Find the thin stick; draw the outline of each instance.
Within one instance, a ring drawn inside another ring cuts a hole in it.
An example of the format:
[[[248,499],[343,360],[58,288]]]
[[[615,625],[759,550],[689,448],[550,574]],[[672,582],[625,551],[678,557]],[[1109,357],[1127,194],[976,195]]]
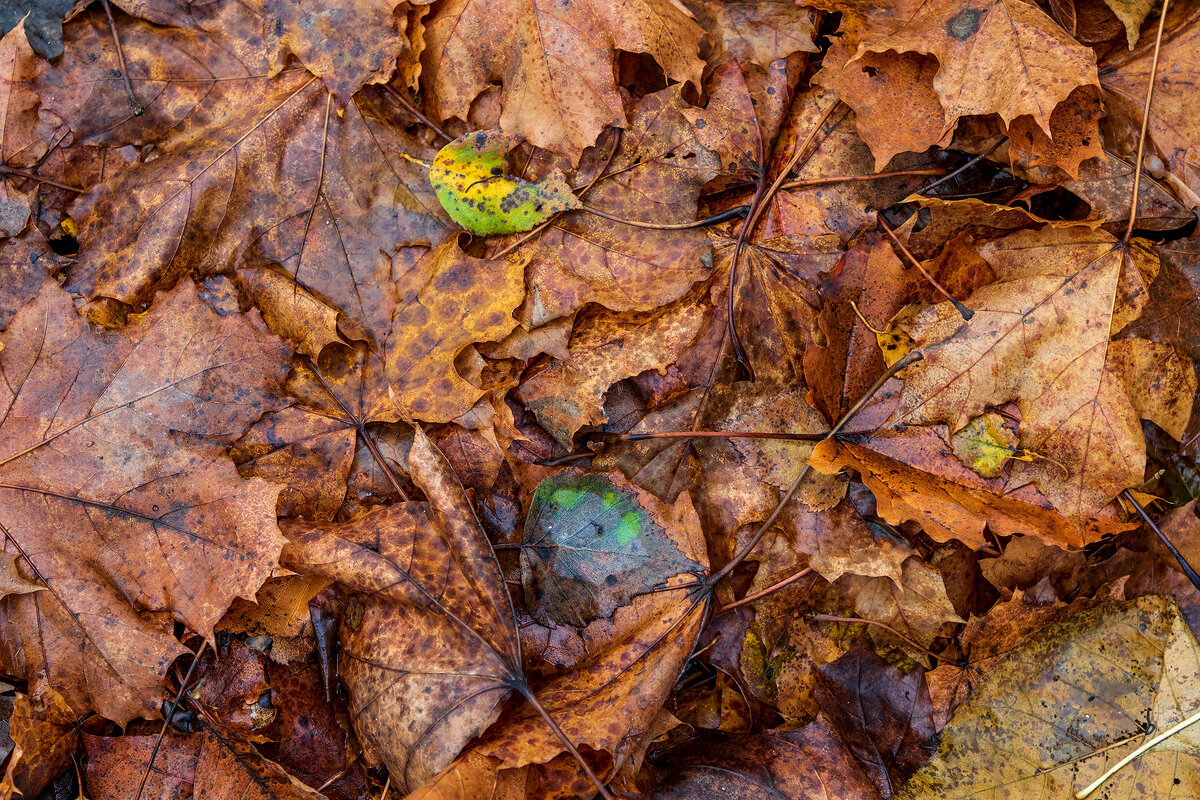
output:
[[[180,684],[178,691],[160,730],[133,800],[140,800],[146,782],[171,720],[178,710],[180,701],[189,684],[195,669],[208,645],[207,641],[203,641],[200,648],[195,654],[193,661]]]
[[[596,775],[573,743],[553,718],[527,683],[523,682],[519,685],[514,687],[522,694],[582,768],[604,800],[614,800],[613,796]]]
[[[1123,758],[1086,788],[1075,794],[1076,800],[1083,800],[1101,786],[1118,771],[1132,761],[1151,749],[1159,743],[1200,720],[1200,709],[1163,733],[1144,743]]]
[[[1134,226],[1138,206],[1140,181],[1149,116],[1155,85],[1161,42],[1163,36],[1165,21],[1170,0],[1164,0],[1157,32],[1151,69],[1143,112],[1143,117],[1139,137],[1138,149],[1134,167],[1134,177],[1130,207],[1130,214],[1126,230],[1121,240],[1121,244],[1127,244],[1131,238]]]
[[[821,178],[791,181],[781,184],[780,189],[804,188],[842,183],[870,181],[907,176],[917,176],[944,175],[944,170],[937,168],[922,168],[879,173],[859,176],[836,176]]]
[[[76,193],[83,193],[88,190],[82,188],[65,184],[49,179],[41,177],[34,173],[25,170],[9,167],[4,165],[0,165],[0,175],[10,175],[21,178],[26,179]]]
[[[973,157],[960,167],[952,172],[937,180],[917,191],[917,194],[925,194],[940,185],[958,176],[977,163],[993,153],[1008,137],[1002,134],[1000,138],[985,151]]]
[[[678,230],[691,229],[715,225],[736,218],[744,218],[750,211],[750,206],[739,206],[720,213],[707,218],[686,223],[665,224],[635,221],[619,217],[589,206],[582,206],[578,209],[607,220],[634,227],[650,229],[667,230]]]
[[[1176,559],[1185,575],[1197,590],[1200,590],[1200,576],[1187,559],[1173,544],[1161,529],[1149,516],[1145,510],[1127,489],[1122,492],[1126,500],[1130,502],[1146,524],[1151,528],[1161,542]]]
[[[655,439],[716,438],[776,439],[781,440],[804,441],[819,441],[825,438],[825,433],[788,433],[754,432],[698,431],[667,431],[661,432],[634,434],[630,433],[617,435],[607,441],[614,442],[640,441]]]
[[[813,571],[811,567],[806,568],[782,580],[763,590],[722,607],[715,616],[719,616],[728,612],[738,607],[749,604],[780,590],[808,575]]]
[[[732,572],[753,550],[774,524],[798,489],[811,468],[811,463],[806,464],[766,521],[759,527],[745,547],[728,562],[725,566],[706,581],[709,587],[713,587]],[[922,351],[914,350],[887,369],[825,436],[825,440],[832,438],[850,422],[884,384],[907,366],[924,358]]]
[[[390,86],[385,84],[383,88],[399,103],[405,108],[405,110],[433,131],[441,138],[446,141],[452,141],[453,138],[419,111],[409,100]]]
[[[974,316],[974,311],[968,308],[955,298],[927,271],[898,238],[882,217],[877,214],[877,221],[880,226],[900,249],[907,258],[934,287],[953,304],[964,320],[969,320]]]
[[[109,0],[101,0],[108,21],[115,46],[125,90],[134,116],[141,116],[144,112],[144,108],[138,101],[129,78],[127,66],[115,21],[110,8]]]
[[[918,644],[892,627],[882,622],[863,618],[847,617],[815,613],[807,616],[808,619],[819,621],[841,623],[873,625],[884,629],[896,636],[917,650],[934,659],[940,659],[937,655]]]

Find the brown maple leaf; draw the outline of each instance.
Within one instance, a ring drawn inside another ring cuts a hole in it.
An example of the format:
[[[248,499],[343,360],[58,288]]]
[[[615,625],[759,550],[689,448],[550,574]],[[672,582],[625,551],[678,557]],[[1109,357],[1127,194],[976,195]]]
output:
[[[1049,134],[1050,118],[1055,107],[1080,85],[1099,85],[1093,52],[1073,40],[1068,33],[1036,6],[1020,0],[974,0],[965,4],[948,0],[920,4],[911,16],[891,19],[894,29],[886,36],[864,35],[859,52],[923,52],[935,56],[941,65],[933,84],[943,104],[949,128],[962,116],[996,113],[1007,122],[1026,114]]]
[[[1010,487],[1034,481],[1055,506],[1069,516],[1090,516],[1122,490],[1142,483],[1146,448],[1139,418],[1151,419],[1176,436],[1182,434],[1196,385],[1194,372],[1181,363],[1172,348],[1142,340],[1111,341],[1111,336],[1135,320],[1145,303],[1146,280],[1157,272],[1157,257],[1136,241],[1125,249],[1107,234],[1079,228],[1046,228],[1040,231],[1023,231],[983,247],[982,253],[997,272],[998,281],[975,292],[966,302],[977,313],[965,323],[947,303],[921,314],[914,327],[918,346],[925,348],[926,358],[907,373],[900,409],[890,418],[893,425],[947,422],[955,432],[990,406],[1014,400],[1021,412],[1020,445],[1045,457],[1036,462],[1014,466]],[[1148,387],[1147,376],[1165,369],[1169,379]]]
[[[471,103],[492,81],[502,83],[500,128],[518,135],[537,146],[567,155],[573,164],[606,126],[624,127],[627,118],[612,74],[616,49],[648,54],[660,64],[668,79],[699,85],[703,63],[698,56],[699,42],[705,34],[682,5],[665,0],[550,2],[543,0],[507,0],[500,4],[483,4],[465,0],[455,0],[439,7],[425,25],[426,55],[431,76],[425,87],[436,119],[467,118]]]
[[[260,480],[242,481],[223,452],[254,418],[282,406],[278,388],[289,354],[253,314],[220,316],[203,304],[188,281],[160,300],[154,309],[123,330],[110,332],[90,325],[77,315],[70,296],[49,280],[38,297],[16,315],[3,335],[0,440],[0,520],[7,547],[20,554],[47,591],[5,598],[0,630],[6,671],[31,678],[41,670],[75,710],[95,710],[121,724],[137,715],[156,716],[163,673],[182,648],[171,634],[162,610],[207,637],[235,596],[251,597],[269,575],[283,541],[273,520],[277,489]]]

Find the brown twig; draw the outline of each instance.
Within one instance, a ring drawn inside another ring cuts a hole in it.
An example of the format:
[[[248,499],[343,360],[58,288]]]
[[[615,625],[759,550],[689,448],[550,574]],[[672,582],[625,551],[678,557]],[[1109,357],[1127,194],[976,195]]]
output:
[[[739,607],[755,602],[788,586],[813,572],[811,566],[806,568],[750,596],[745,597],[722,607],[714,616],[719,616]]]
[[[61,183],[50,179],[44,178],[34,173],[21,169],[0,165],[0,176],[9,175],[16,177],[33,181],[76,193],[83,193],[87,191],[86,189]]]
[[[1164,0],[1155,42],[1154,52],[1143,111],[1136,159],[1134,166],[1134,176],[1128,224],[1121,240],[1123,246],[1130,241],[1134,227],[1139,198],[1140,179],[1144,157],[1144,149],[1148,127],[1149,113],[1154,93],[1161,43],[1170,0]]]
[[[125,90],[134,116],[141,116],[144,112],[144,108],[138,100],[134,92],[129,76],[125,57],[115,21],[111,11],[109,0],[101,0],[102,6],[107,17],[111,33],[115,46]]]
[[[706,218],[686,223],[665,224],[636,221],[619,217],[589,206],[582,206],[578,209],[607,220],[633,227],[661,230],[681,230],[712,226],[737,218],[744,218],[749,212],[749,206],[739,206]]]
[[[964,319],[969,321],[974,316],[974,311],[968,308],[949,293],[920,263],[894,233],[881,216],[877,215],[877,220],[879,225],[899,248],[913,266],[944,296],[949,300]]]
[[[416,118],[423,124],[432,130],[437,135],[444,140],[448,142],[453,140],[453,138],[419,111],[408,99],[394,89],[389,85],[385,84],[383,87],[396,101],[404,107],[406,111]]]
[[[179,704],[184,693],[191,680],[194,671],[208,645],[207,641],[202,641],[201,645],[181,682],[173,702],[164,718],[163,724],[159,732],[133,800],[140,800],[143,791],[155,759],[160,748],[171,720],[179,709]]]
[[[798,180],[783,183],[779,189],[788,189],[805,188],[843,183],[873,181],[897,177],[916,176],[943,175],[944,171],[938,168],[921,168],[915,169],[901,170],[857,176],[836,176],[821,178]]]
[[[991,154],[1003,144],[1008,138],[1006,135],[1002,135],[993,144],[984,151],[973,157],[960,167],[948,174],[917,191],[916,194],[925,194],[940,185],[958,176]]]

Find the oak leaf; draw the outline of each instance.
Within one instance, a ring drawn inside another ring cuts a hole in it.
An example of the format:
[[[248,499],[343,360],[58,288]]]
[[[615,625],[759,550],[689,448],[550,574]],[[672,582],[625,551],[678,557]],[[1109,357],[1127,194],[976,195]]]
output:
[[[155,612],[165,611],[206,637],[236,596],[251,597],[269,574],[283,542],[273,519],[277,490],[260,480],[242,481],[222,453],[252,420],[283,405],[276,391],[289,354],[253,314],[220,316],[204,306],[188,282],[160,299],[154,310],[120,331],[107,332],[80,319],[69,296],[50,280],[39,296],[16,315],[3,335],[0,441],[0,522],[34,576],[48,591],[6,598],[0,625],[4,663],[9,673],[30,676],[42,670],[74,709],[97,711],[120,724],[137,715],[156,715],[163,672],[182,648]]]
[[[502,82],[500,127],[537,146],[567,155],[574,164],[606,126],[624,127],[627,118],[613,76],[615,50],[650,54],[661,66],[668,79],[699,85],[703,63],[698,57],[699,43],[705,34],[682,5],[665,0],[636,0],[624,3],[601,0],[558,4],[539,0],[509,0],[501,6],[458,0],[440,6],[425,24],[426,56],[431,78],[424,86],[435,117],[466,119],[472,102],[492,81]]]

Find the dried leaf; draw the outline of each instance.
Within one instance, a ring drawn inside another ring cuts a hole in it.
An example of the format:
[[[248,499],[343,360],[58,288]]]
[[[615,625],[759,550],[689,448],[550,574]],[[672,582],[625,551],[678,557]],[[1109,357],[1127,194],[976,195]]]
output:
[[[166,667],[183,649],[159,619],[144,612],[165,611],[206,637],[236,596],[251,597],[270,573],[283,542],[273,519],[277,490],[260,480],[242,481],[222,453],[252,420],[283,405],[276,392],[289,354],[254,315],[220,316],[203,305],[188,282],[161,299],[154,310],[120,331],[106,332],[82,321],[68,295],[49,280],[38,297],[18,313],[3,336],[0,444],[0,523],[50,591],[5,598],[0,623],[7,672],[32,678],[40,669],[74,709],[98,711],[120,724],[137,715],[156,716]]]
[[[1155,419],[1179,436],[1187,420],[1188,399],[1195,393],[1195,374],[1181,365],[1167,373],[1175,380],[1148,396],[1141,394],[1130,365],[1148,360],[1170,365],[1177,357],[1172,349],[1151,343],[1110,342],[1110,337],[1138,316],[1145,302],[1146,280],[1157,272],[1157,258],[1140,243],[1122,249],[1107,234],[1079,229],[1048,228],[1038,232],[1021,232],[984,247],[982,253],[997,272],[999,281],[974,293],[966,302],[976,315],[965,324],[949,304],[938,305],[918,318],[913,333],[927,356],[907,373],[900,407],[891,423],[948,422],[955,431],[992,405],[1014,400],[1022,413],[1019,431],[1022,448],[1041,454],[1045,459],[1013,465],[1010,487],[1036,481],[1041,491],[1068,516],[1092,515],[1123,489],[1141,484],[1144,465],[1144,440],[1138,417]]]
[[[1030,637],[990,672],[942,732],[937,756],[900,792],[900,798],[947,797],[961,791],[980,792],[1002,788],[1006,792],[1067,800],[1145,739],[1148,730],[1164,731],[1200,707],[1200,650],[1171,598],[1151,596],[1128,602],[1107,602],[1070,617]],[[1132,793],[1147,796],[1169,796],[1200,791],[1200,739],[1186,729],[1117,772],[1104,786],[1114,797]]]
[[[135,796],[158,737],[154,735],[105,737],[84,734],[82,738],[87,756],[87,771],[88,787],[92,800],[125,800]],[[197,762],[203,737],[170,735],[161,742],[141,796],[147,800],[181,800],[192,796]]]
[[[1038,7],[1019,0],[975,0],[967,4],[945,1],[924,4],[889,35],[879,38],[865,36],[859,52],[919,52],[936,56],[941,66],[933,82],[946,112],[948,126],[963,116],[996,113],[1007,123],[1023,115],[1030,115],[1041,129],[1049,133],[1051,113],[1077,86],[1099,85],[1095,62],[1089,49],[1077,43]]]
[[[526,0],[506,0],[505,4],[483,7],[468,0],[457,0],[439,7],[426,23],[425,37],[432,80],[425,86],[435,118],[467,118],[470,105],[489,83],[502,81],[500,128],[523,138],[536,146],[565,154],[575,163],[606,125],[624,127],[626,118],[613,76],[614,51],[645,52],[658,62],[669,79],[699,84],[703,64],[696,55],[704,32],[680,6],[667,0],[636,0],[626,3],[597,2],[554,5]]]

